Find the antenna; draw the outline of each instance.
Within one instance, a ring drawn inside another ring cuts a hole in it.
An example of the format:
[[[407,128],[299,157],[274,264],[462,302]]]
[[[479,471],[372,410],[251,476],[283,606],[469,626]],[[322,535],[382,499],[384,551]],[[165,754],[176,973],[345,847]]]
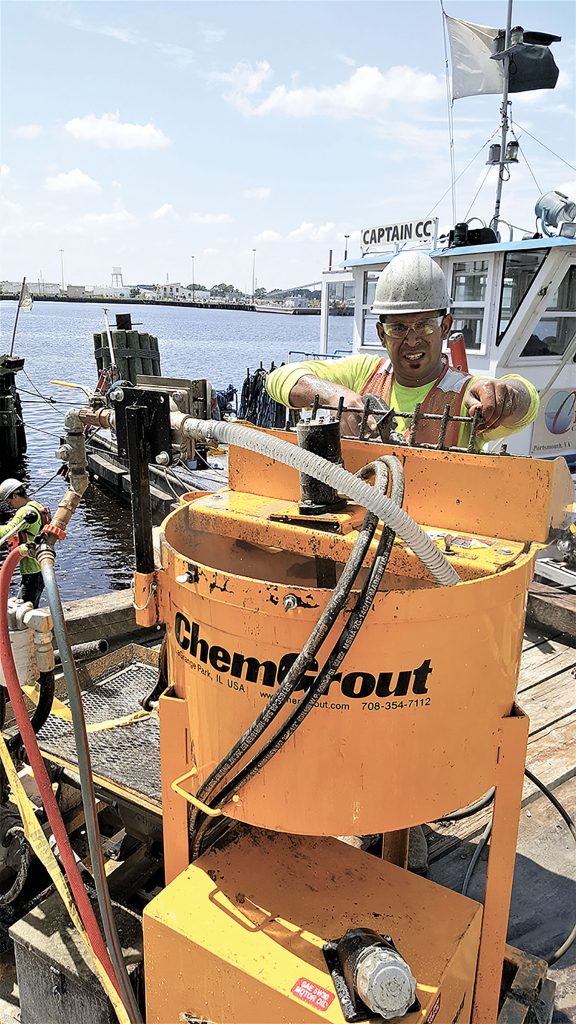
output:
[[[503,60],[504,82],[501,109],[501,141],[499,169],[494,211],[490,226],[497,235],[498,229],[502,189],[504,180],[504,169],[506,165],[506,144],[508,124],[508,102],[510,57],[507,52]],[[506,29],[505,33],[504,50],[508,51],[510,44],[510,39],[512,16],[512,0],[508,0]]]

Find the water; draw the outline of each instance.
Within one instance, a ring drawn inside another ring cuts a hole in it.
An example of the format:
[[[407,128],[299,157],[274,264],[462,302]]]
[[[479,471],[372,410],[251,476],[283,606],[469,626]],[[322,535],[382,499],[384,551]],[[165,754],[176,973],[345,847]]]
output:
[[[17,376],[27,430],[28,450],[23,474],[31,492],[43,487],[37,496],[54,510],[66,487],[60,478],[50,479],[61,464],[54,458],[66,409],[86,402],[84,393],[51,384],[56,379],[80,384],[89,389],[96,384],[93,333],[103,331],[102,304],[36,302],[30,312],[20,314],[15,352],[26,359],[25,371]],[[287,361],[290,351],[318,352],[320,317],[281,315],[182,307],[148,306],[144,308],[110,304],[110,319],[113,324],[115,312],[131,312],[134,323],[142,321],[142,330],[158,337],[163,375],[190,378],[207,377],[217,389],[231,384],[240,389],[247,368]],[[70,524],[67,540],[58,545],[57,570],[64,600],[72,600],[126,587],[130,582],[132,567],[132,539],[130,510],[92,485]],[[330,320],[330,350],[350,349],[353,319],[347,317]],[[3,300],[0,304],[0,352],[8,352],[17,303]]]

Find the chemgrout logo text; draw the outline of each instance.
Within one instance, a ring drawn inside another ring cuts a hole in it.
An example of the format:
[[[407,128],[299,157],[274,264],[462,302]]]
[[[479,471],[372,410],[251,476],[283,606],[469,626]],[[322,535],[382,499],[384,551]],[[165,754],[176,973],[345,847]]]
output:
[[[229,674],[230,678],[271,688],[281,684],[297,657],[297,653],[285,653],[278,661],[267,659],[261,660],[254,655],[235,651],[231,652],[220,644],[210,642],[201,635],[200,624],[189,620],[182,612],[177,612],[174,621],[174,633],[176,641],[181,650],[200,665],[209,666],[218,674]],[[381,671],[377,674],[359,670],[335,673],[329,687],[338,686],[342,695],[350,699],[365,700],[369,697],[386,698],[402,698],[411,694],[419,698],[428,694],[428,681],[433,672],[431,659],[426,658],[415,668]],[[297,690],[307,690],[315,681],[315,675],[306,673]],[[319,666],[316,660],[312,659],[309,666],[312,672],[318,671]]]

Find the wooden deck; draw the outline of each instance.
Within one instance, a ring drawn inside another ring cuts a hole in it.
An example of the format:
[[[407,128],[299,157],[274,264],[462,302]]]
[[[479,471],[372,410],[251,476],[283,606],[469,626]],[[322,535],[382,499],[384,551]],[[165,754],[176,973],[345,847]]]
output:
[[[535,786],[525,780],[508,941],[511,945],[545,958],[561,944],[573,925],[576,917],[576,847],[567,827],[554,808]],[[537,777],[549,787],[572,816],[576,818],[576,638],[560,633],[546,637],[530,628],[525,635],[517,700],[530,719],[527,765]],[[460,891],[470,859],[492,813],[488,809],[457,823],[431,824],[427,829],[431,862],[429,878]],[[576,1024],[576,950],[574,946],[549,974],[557,984],[556,1008],[553,1020],[557,1024]],[[467,894],[480,901],[483,897],[487,855],[485,849]]]

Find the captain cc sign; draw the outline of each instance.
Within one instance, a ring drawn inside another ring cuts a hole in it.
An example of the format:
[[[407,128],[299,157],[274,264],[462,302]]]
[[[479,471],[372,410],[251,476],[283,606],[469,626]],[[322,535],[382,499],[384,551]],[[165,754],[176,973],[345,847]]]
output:
[[[415,220],[407,222],[399,222],[386,225],[367,228],[361,230],[361,244],[364,249],[372,248],[381,249],[395,243],[409,243],[420,245],[427,243],[435,245],[438,231],[438,218],[430,218],[422,220]]]

